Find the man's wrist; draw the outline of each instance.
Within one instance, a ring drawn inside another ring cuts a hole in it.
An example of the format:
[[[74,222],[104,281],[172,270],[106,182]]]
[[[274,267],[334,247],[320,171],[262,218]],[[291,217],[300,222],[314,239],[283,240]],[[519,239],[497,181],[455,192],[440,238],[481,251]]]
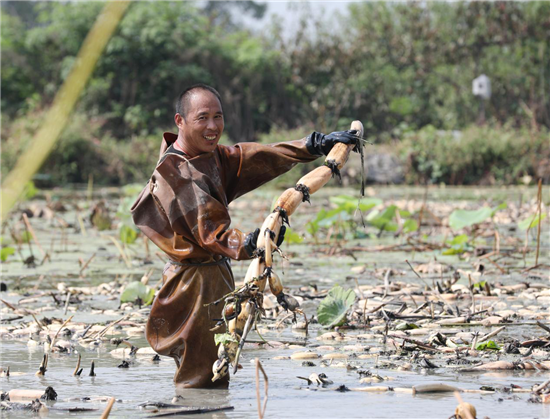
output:
[[[246,252],[249,257],[253,257],[255,251],[257,246],[257,240],[259,235],[260,229],[258,228],[253,232],[249,233],[245,238],[243,246],[244,246]]]
[[[321,151],[320,145],[322,140],[323,134],[316,132],[312,132],[306,139],[306,147],[308,151],[311,155],[318,156],[322,156],[323,154],[322,149]]]

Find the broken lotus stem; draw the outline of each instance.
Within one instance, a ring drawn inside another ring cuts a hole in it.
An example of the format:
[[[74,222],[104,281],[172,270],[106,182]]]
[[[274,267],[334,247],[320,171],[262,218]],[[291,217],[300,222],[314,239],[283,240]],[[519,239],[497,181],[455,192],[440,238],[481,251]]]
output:
[[[49,354],[44,354],[43,359],[39,368],[39,370],[34,374],[37,376],[44,376],[46,371],[47,371],[48,355]]]

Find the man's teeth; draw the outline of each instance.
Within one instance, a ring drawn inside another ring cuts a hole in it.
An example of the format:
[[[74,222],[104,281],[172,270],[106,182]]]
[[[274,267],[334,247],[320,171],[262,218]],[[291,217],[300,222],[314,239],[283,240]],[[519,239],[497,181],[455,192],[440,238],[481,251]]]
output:
[[[204,136],[204,138],[211,141],[216,139],[216,138],[215,134],[214,136]]]

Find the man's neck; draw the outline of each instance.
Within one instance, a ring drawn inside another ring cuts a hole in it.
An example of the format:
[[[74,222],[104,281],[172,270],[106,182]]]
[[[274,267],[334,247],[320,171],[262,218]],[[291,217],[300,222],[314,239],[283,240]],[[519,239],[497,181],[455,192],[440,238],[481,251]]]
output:
[[[173,144],[174,148],[182,152],[188,156],[191,157],[195,157],[188,153],[183,146],[183,141],[181,137],[179,135],[178,137],[174,143]]]

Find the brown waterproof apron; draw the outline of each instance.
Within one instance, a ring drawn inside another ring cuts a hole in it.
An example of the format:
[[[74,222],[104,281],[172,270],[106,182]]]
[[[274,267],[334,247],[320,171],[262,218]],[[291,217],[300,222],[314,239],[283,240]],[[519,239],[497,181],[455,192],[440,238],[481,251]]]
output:
[[[193,260],[187,263],[168,262],[163,273],[163,285],[154,301],[146,328],[146,337],[151,346],[157,353],[174,358],[177,368],[174,379],[177,386],[195,388],[228,387],[229,375],[213,383],[212,365],[217,359],[217,348],[214,341],[214,332],[209,331],[215,324],[214,319],[221,319],[222,303],[205,307],[204,305],[217,300],[234,290],[234,278],[227,258],[218,257],[204,262]]]

